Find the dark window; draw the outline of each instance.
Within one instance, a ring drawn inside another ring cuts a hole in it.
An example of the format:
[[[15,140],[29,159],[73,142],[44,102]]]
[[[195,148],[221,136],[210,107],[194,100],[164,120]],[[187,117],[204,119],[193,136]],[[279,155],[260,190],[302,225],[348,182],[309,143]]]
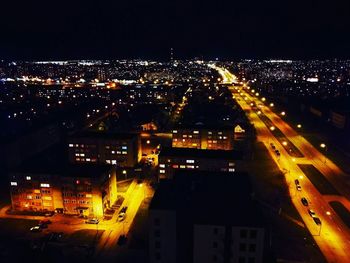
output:
[[[249,247],[249,252],[255,252],[256,250],[256,244],[250,244]]]
[[[158,260],[162,259],[161,258],[161,254],[157,252],[155,255],[155,259]]]
[[[255,239],[257,236],[257,230],[251,230],[250,233],[250,238]]]
[[[154,233],[155,237],[159,237],[160,235],[160,230],[155,230]]]
[[[213,232],[216,236],[218,233],[218,228],[214,228],[213,231]]]
[[[248,260],[248,263],[255,263],[255,258],[254,257],[250,257]]]
[[[154,221],[154,225],[159,226],[160,224],[160,219],[159,218],[155,218]]]
[[[155,244],[155,248],[160,248],[161,246],[161,245],[160,241],[156,241]]]
[[[242,229],[241,231],[240,229],[240,237],[242,238],[246,238],[247,236],[247,230],[246,229]]]
[[[212,259],[215,263],[217,260],[217,255],[213,255]]]
[[[213,242],[213,248],[217,248],[218,247],[218,243],[217,242]]]
[[[239,257],[238,262],[241,263],[245,263],[246,261],[245,257]]]
[[[244,243],[240,243],[239,248],[240,251],[246,251],[246,244]]]

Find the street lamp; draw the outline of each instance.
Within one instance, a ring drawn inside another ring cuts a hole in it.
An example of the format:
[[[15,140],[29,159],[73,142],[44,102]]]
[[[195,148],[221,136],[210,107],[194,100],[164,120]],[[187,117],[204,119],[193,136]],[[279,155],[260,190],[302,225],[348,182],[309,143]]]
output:
[[[288,142],[287,141],[283,141],[282,144],[283,146],[287,146]]]
[[[283,110],[281,113],[282,116],[285,116],[286,114]]]
[[[300,129],[302,126],[301,124],[298,124],[297,127],[298,128]]]
[[[325,149],[325,153],[327,153],[327,149],[328,149],[326,144],[325,143],[321,143],[320,146],[321,148]],[[324,163],[326,164],[326,157],[325,155]]]
[[[272,125],[270,128],[271,131],[274,131],[275,129],[274,125],[273,127]]]
[[[273,107],[274,105],[274,103],[270,103],[270,107]]]

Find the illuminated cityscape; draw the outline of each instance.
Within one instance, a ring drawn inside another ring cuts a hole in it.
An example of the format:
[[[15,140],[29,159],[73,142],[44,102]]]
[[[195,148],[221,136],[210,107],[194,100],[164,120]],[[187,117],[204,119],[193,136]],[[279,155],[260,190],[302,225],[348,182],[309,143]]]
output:
[[[128,1],[33,1],[13,0],[2,4],[0,56],[0,262],[8,263],[37,262],[60,263],[80,262],[85,263],[115,262],[122,263],[302,263],[349,263],[350,259],[350,24],[348,4],[317,1],[317,4],[297,0],[291,3],[274,0],[260,1]]]

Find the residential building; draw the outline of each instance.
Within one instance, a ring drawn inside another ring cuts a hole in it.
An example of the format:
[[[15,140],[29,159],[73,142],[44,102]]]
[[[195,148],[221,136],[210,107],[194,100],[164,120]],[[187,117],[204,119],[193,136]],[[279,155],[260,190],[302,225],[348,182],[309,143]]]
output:
[[[198,125],[199,126],[187,127],[178,127],[172,131],[172,147],[185,148],[203,149],[216,150],[232,150],[233,146],[234,136],[233,127],[229,126],[217,127],[202,126]]]
[[[244,171],[245,169],[246,163],[243,159],[243,153],[239,151],[211,150],[192,149],[184,148],[163,148],[159,155],[159,178],[162,179],[167,178],[171,178],[176,170],[188,170],[211,171],[217,171],[233,173],[236,171]]]
[[[256,202],[252,199],[250,182],[247,174],[241,173],[231,177],[229,173],[188,171],[177,171],[173,180],[162,180],[150,204],[149,217],[149,255],[151,263],[169,262],[194,263],[221,262],[244,263],[258,263],[263,262],[265,256],[264,252],[266,243],[266,237],[264,221]]]
[[[135,133],[118,133],[85,131],[77,134],[68,139],[68,153],[70,162],[75,163],[103,163],[115,165],[118,167],[134,167],[141,159],[142,154],[141,149],[141,140],[139,134]]]
[[[55,211],[61,213],[88,216],[102,217],[105,210],[111,206],[117,200],[117,187],[115,167],[111,165],[106,165],[100,164],[96,165],[92,164],[83,164],[52,165],[50,163],[32,166],[24,166],[11,174],[10,185],[10,189],[12,205],[12,210],[23,211],[38,211],[36,212]]]

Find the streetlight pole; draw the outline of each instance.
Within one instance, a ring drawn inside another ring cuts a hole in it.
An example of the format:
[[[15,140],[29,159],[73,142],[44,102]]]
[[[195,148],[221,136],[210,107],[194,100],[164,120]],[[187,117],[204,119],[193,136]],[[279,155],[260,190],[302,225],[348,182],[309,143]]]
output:
[[[325,143],[321,143],[320,146],[320,147],[325,149],[325,153],[324,158],[325,156],[324,161],[325,165],[326,163],[327,156],[326,158],[327,151],[328,149],[326,144]]]

